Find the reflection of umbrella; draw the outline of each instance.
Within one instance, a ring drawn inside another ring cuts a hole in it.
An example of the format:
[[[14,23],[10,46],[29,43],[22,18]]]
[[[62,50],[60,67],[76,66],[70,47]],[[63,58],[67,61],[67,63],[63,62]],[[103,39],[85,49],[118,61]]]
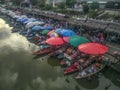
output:
[[[78,36],[71,36],[69,40],[69,43],[75,47],[77,47],[81,44],[89,42],[90,41],[86,38]]]
[[[54,28],[51,26],[44,26],[43,29],[46,30],[52,30]]]
[[[59,37],[53,37],[46,40],[47,45],[48,44],[53,45],[61,45],[65,43],[63,39]]]
[[[64,29],[66,30],[63,29],[60,33],[63,37],[74,36],[77,34],[71,30]]]
[[[69,38],[71,37],[63,37],[63,40],[68,43],[69,42]]]
[[[48,30],[43,30],[42,33],[44,35],[48,34],[50,31]]]
[[[108,52],[108,48],[104,45],[97,43],[86,43],[81,45],[77,48],[82,52],[83,52],[87,54],[95,54],[93,55],[103,54],[107,52]]]
[[[34,31],[42,30],[43,27],[41,26],[35,26],[31,29]]]
[[[51,37],[56,37],[60,36],[56,33],[54,32],[49,35]]]

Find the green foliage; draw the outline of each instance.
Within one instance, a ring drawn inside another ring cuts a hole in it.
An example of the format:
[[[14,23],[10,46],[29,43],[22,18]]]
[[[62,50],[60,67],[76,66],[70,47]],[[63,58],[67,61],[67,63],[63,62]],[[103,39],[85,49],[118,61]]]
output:
[[[47,4],[41,9],[48,10],[52,10],[53,8],[51,5]]]
[[[34,4],[32,2],[33,5],[37,6],[41,8],[45,7],[45,4],[46,0],[37,0],[36,4],[35,1]],[[30,2],[34,1],[35,0],[33,0]]]
[[[39,0],[30,0],[32,4],[33,5],[37,5],[38,1]]]
[[[92,11],[94,10],[90,11],[89,16],[89,17],[94,18],[96,18],[98,16],[98,12],[96,11]]]
[[[21,2],[21,0],[12,0],[10,1],[14,4],[12,5],[18,5],[19,6]]]
[[[83,4],[83,9],[84,13],[88,13],[89,11],[89,7],[86,3],[84,6]]]
[[[58,4],[57,7],[62,10],[65,9],[65,4],[66,3],[62,2]]]
[[[99,3],[97,2],[93,2],[90,6],[91,9],[94,10],[99,8]]]
[[[5,0],[0,0],[0,4],[4,4],[5,2]]]
[[[67,7],[72,8],[76,2],[76,0],[66,0],[66,3]]]

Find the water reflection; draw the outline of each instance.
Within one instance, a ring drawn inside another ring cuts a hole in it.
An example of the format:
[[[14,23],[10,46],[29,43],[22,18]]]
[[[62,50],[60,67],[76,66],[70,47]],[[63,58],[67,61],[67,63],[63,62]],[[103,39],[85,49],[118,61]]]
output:
[[[114,71],[110,68],[109,69],[108,68],[106,72],[104,69],[103,76],[104,74],[105,78],[107,78],[113,83],[120,88],[120,77],[119,73],[118,73]]]
[[[75,76],[69,75],[70,76],[65,76],[64,77],[62,68],[59,65],[59,61],[58,61],[55,59],[54,59],[49,58],[48,60],[46,56],[42,56],[38,57],[37,58],[32,55],[32,52],[37,51],[35,50],[39,48],[32,43],[28,42],[26,38],[16,33],[11,33],[11,28],[7,25],[6,25],[4,21],[0,19],[0,90],[89,90],[87,89],[96,90],[104,90],[104,83],[108,83],[109,79],[105,79],[110,77],[108,76],[105,77],[107,78],[102,78],[103,76],[99,78],[96,78],[91,81],[83,80],[75,80]],[[114,82],[109,90],[119,90],[118,86]],[[30,47],[29,45],[30,43]]]
[[[86,79],[80,79],[82,80],[78,79],[80,80],[75,80],[83,87],[89,89],[94,89],[98,87],[99,83],[98,78],[94,77],[90,80]]]
[[[57,60],[57,58],[48,58],[47,63],[53,67],[60,66],[60,60]]]

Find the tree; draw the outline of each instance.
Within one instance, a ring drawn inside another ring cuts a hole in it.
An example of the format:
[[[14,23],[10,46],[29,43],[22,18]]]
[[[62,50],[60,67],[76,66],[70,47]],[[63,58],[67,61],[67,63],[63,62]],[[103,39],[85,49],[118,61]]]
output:
[[[5,2],[5,0],[0,0],[0,4],[4,4]]]
[[[63,2],[60,3],[56,6],[63,11],[65,8],[65,3]]]
[[[93,2],[90,6],[91,9],[94,10],[99,8],[99,3],[97,2]]]
[[[66,6],[70,8],[72,8],[76,2],[76,0],[66,0]]]
[[[33,5],[37,5],[39,0],[30,0],[32,4]]]
[[[41,8],[45,7],[45,4],[46,0],[38,0],[36,5]]]
[[[51,5],[47,4],[42,8],[46,10],[51,10],[53,7]]]
[[[84,6],[83,4],[83,9],[84,13],[90,12],[89,11],[89,7],[86,3]]]
[[[11,0],[12,3],[19,6],[21,2],[21,0]]]

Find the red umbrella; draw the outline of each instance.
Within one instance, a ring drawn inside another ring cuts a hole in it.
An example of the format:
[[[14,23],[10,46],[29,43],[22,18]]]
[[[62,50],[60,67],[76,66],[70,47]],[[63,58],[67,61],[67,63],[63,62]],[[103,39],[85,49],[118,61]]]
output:
[[[53,45],[61,45],[65,43],[63,39],[59,37],[53,37],[46,40],[47,45],[48,44]]]
[[[63,37],[63,40],[68,43],[69,42],[69,38],[71,37]]]
[[[92,55],[105,54],[107,51],[108,53],[108,49],[107,46],[97,43],[87,43],[79,45],[78,49],[82,52],[86,53],[87,54],[94,54]]]

